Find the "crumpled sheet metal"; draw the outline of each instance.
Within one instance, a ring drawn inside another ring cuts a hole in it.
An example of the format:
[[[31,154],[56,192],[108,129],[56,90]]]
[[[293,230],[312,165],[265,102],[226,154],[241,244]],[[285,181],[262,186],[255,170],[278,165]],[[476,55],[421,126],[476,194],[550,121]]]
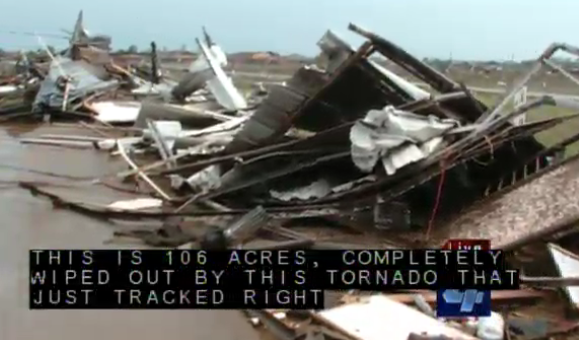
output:
[[[474,205],[453,221],[445,225],[435,229],[429,241],[431,246],[439,246],[443,244],[449,239],[489,239],[494,248],[504,248],[520,239],[536,233],[575,217],[579,209],[579,158],[575,157],[558,166],[547,170],[529,178],[519,186],[501,191]]]
[[[398,169],[428,156],[436,147],[442,143],[442,138],[435,138],[457,125],[456,121],[449,119],[442,120],[432,116],[425,117],[404,111],[398,110],[391,106],[387,106],[382,110],[370,110],[365,118],[355,123],[350,132],[352,161],[360,170],[370,173],[381,158],[388,176],[392,174]]]
[[[62,57],[55,57],[55,59],[50,65],[50,69],[47,76],[41,84],[39,91],[33,104],[36,109],[42,106],[59,109],[61,108],[64,100],[64,93],[57,87],[56,82],[63,74],[72,78],[71,85],[68,96],[69,103],[77,99],[85,97],[93,93],[114,89],[118,86],[118,80],[110,80],[106,81],[100,79],[106,77],[106,71],[93,66],[83,61],[74,61],[68,58]]]
[[[390,175],[394,174],[397,170],[410,164],[426,158],[440,148],[444,143],[444,139],[441,137],[437,137],[421,144],[404,144],[394,148],[388,152],[388,156],[382,156],[381,159],[382,164],[387,174]]]
[[[248,105],[245,99],[234,85],[230,77],[228,77],[221,67],[220,62],[206,44],[197,39],[197,41],[200,49],[211,69],[214,74],[214,76],[207,80],[207,85],[211,92],[215,97],[218,103],[227,109],[232,111],[245,109]]]
[[[301,200],[308,200],[314,198],[319,198],[323,197],[332,192],[332,187],[329,181],[322,179],[314,181],[308,185],[295,188],[291,190],[282,191],[274,189],[270,190],[270,195],[274,198],[282,201]]]
[[[215,44],[207,45],[208,51],[216,61],[220,67],[226,67],[228,62],[226,55],[219,45]],[[189,68],[189,72],[194,73],[200,72],[206,70],[210,70],[210,66],[206,58],[201,54],[196,60],[192,62]]]
[[[271,196],[276,199],[282,201],[287,201],[297,200],[306,201],[315,198],[321,198],[330,194],[348,190],[357,183],[372,181],[372,178],[364,177],[350,182],[340,183],[336,179],[320,178],[306,185],[297,186],[285,190],[274,188],[269,191]]]

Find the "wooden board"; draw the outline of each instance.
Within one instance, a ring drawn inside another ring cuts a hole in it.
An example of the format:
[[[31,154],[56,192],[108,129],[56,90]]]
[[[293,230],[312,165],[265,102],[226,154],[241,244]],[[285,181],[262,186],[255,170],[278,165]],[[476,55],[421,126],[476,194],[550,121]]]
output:
[[[446,325],[438,320],[426,315],[419,311],[381,295],[370,296],[366,301],[344,305],[331,309],[322,311],[317,314],[318,319],[338,329],[356,339],[363,340],[407,340],[410,333],[425,333],[429,335],[444,335],[456,339],[478,339],[472,336]]]

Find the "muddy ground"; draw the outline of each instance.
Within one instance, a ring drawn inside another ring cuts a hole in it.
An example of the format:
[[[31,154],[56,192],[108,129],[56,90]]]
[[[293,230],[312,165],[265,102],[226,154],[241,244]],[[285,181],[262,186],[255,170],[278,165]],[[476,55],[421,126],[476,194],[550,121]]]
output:
[[[22,179],[29,180],[43,179],[44,177],[10,169],[5,166],[23,167],[81,176],[98,176],[124,167],[98,151],[19,144],[13,137],[19,135],[29,137],[50,133],[88,134],[86,128],[75,132],[69,129],[41,128],[26,132],[19,128],[9,128],[1,127],[0,135],[0,214],[2,221],[0,239],[0,340],[29,340],[42,339],[69,340],[135,339],[144,340],[211,339],[220,340],[239,339],[247,340],[258,339],[258,335],[238,311],[205,311],[193,310],[171,311],[131,311],[127,310],[107,311],[86,310],[80,311],[32,311],[28,309],[28,250],[34,248],[102,248],[139,247],[106,243],[112,236],[111,225],[64,210],[54,210],[50,202],[40,197],[34,197],[28,192],[6,182]],[[100,191],[79,190],[79,200],[85,194],[87,200],[92,201],[100,195]],[[105,193],[108,197],[113,191]]]

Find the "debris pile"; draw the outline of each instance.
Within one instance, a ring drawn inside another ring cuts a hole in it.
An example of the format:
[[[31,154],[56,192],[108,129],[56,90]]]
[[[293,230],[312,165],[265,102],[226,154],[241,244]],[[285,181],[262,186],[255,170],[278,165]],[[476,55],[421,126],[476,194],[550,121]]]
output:
[[[579,247],[574,241],[579,214],[579,162],[577,156],[564,158],[562,150],[579,139],[579,133],[547,147],[537,141],[534,135],[578,118],[576,114],[546,117],[530,122],[519,119],[529,111],[547,105],[577,110],[579,103],[567,97],[544,96],[528,102],[523,91],[531,76],[543,65],[557,70],[577,83],[576,79],[548,59],[559,49],[579,56],[579,50],[564,44],[551,45],[532,68],[491,108],[474,96],[465,85],[454,81],[386,39],[352,24],[348,27],[366,40],[357,50],[329,30],[318,43],[327,66],[304,65],[287,82],[264,89],[249,98],[238,90],[224,69],[228,57],[205,31],[203,41],[197,39],[200,55],[180,81],[170,79],[160,70],[153,45],[152,67],[147,78],[135,70],[122,68],[105,56],[106,48],[93,45],[82,27],[80,15],[70,49],[61,55],[50,55],[49,65],[26,61],[26,73],[0,81],[0,95],[11,97],[24,92],[23,103],[2,108],[5,117],[16,114],[95,121],[86,127],[99,132],[101,137],[49,135],[20,141],[27,143],[93,148],[122,158],[130,169],[103,178],[78,180],[67,185],[79,188],[118,181],[115,187],[134,193],[135,199],[100,204],[78,201],[53,193],[48,186],[23,181],[20,185],[80,213],[113,221],[142,220],[160,222],[153,228],[117,231],[117,236],[139,238],[152,245],[181,247],[310,248],[325,249],[441,247],[449,239],[488,239],[494,247],[512,252],[512,260],[523,272],[523,291],[493,293],[493,302],[548,300],[554,287],[562,287],[572,308],[579,304],[576,285]],[[322,311],[302,314],[287,312],[281,321],[268,311],[250,311],[250,316],[284,339],[305,336],[373,340],[387,335],[400,340],[438,337],[454,339],[502,339],[504,334],[530,339],[544,338],[574,330],[579,324],[563,320],[533,320],[507,312],[468,325],[445,323],[410,307],[419,295],[424,310],[435,302],[434,294],[406,293],[365,297],[347,293],[345,304]],[[378,53],[430,87],[428,91],[389,71],[372,57]],[[406,322],[383,322],[403,318]],[[538,261],[551,264],[538,267]]]
[[[25,71],[15,77],[0,78],[0,96],[13,99],[25,92],[29,94],[16,104],[0,106],[0,113],[7,115],[11,114],[44,115],[48,118],[53,117],[75,119],[82,118],[103,123],[133,123],[137,121],[142,109],[142,100],[162,104],[154,117],[172,119],[178,114],[192,116],[197,111],[203,112],[209,109],[228,111],[246,110],[248,103],[235,87],[222,68],[227,65],[227,57],[205,31],[205,41],[196,40],[201,52],[200,57],[193,62],[185,76],[179,81],[160,75],[155,44],[152,42],[151,68],[146,78],[136,70],[129,70],[117,65],[109,55],[110,38],[90,37],[84,28],[81,11],[72,34],[69,48],[55,56],[38,37],[50,60],[28,60],[24,55],[19,64]],[[176,110],[170,105],[196,103],[201,104],[180,110]],[[203,118],[211,114],[198,113]]]

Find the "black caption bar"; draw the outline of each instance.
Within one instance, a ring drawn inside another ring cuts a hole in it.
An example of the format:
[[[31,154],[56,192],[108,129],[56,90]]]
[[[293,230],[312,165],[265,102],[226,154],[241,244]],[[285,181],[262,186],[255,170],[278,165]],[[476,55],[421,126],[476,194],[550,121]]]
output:
[[[349,250],[345,251],[267,250],[240,250],[218,251],[190,250],[31,250],[30,255],[30,309],[63,308],[214,308],[233,309],[270,308],[315,309],[323,307],[323,289],[355,289],[381,291],[396,289],[423,289],[436,290],[445,288],[490,290],[519,288],[518,271],[505,269],[502,251],[408,250]]]

